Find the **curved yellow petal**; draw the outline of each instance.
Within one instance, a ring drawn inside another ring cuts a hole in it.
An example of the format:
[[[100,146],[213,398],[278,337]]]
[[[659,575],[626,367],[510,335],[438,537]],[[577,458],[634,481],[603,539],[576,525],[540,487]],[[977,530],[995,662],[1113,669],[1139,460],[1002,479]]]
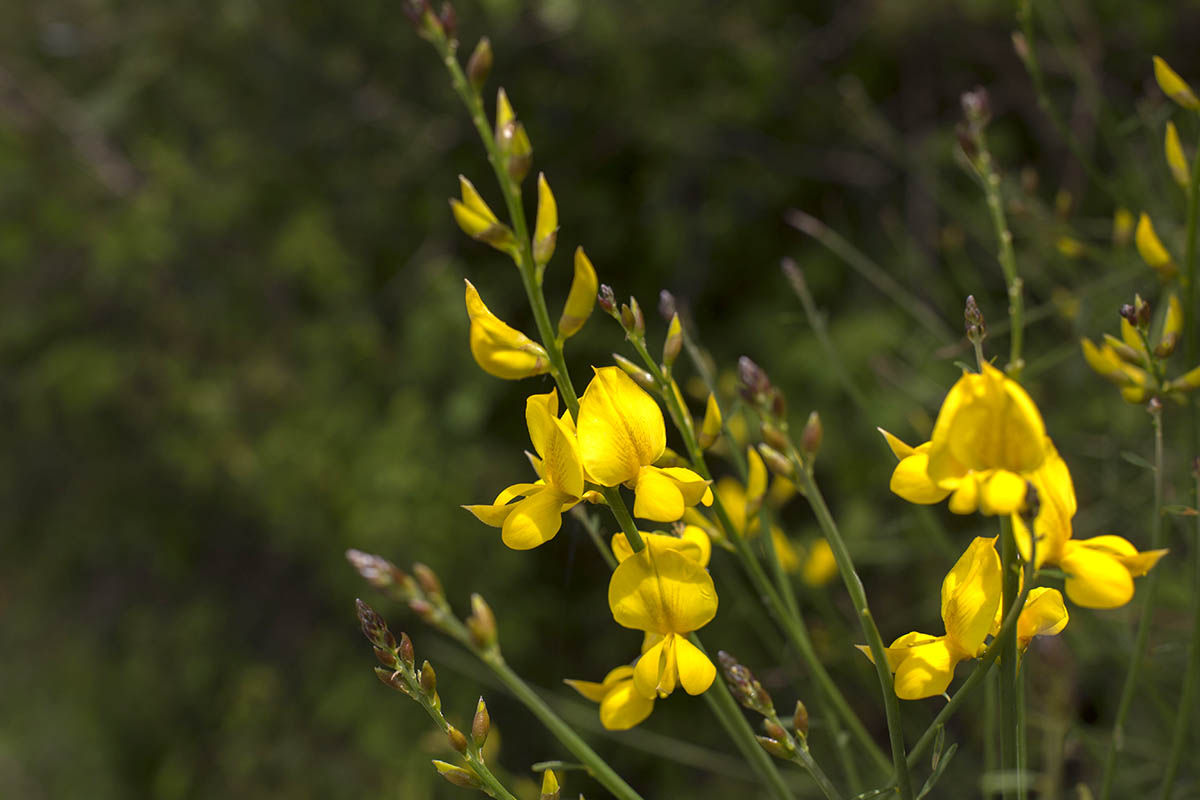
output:
[[[578,502],[578,498],[570,496],[550,486],[546,486],[513,505],[512,510],[504,520],[502,527],[502,542],[513,550],[525,550],[534,548],[553,538],[561,527],[561,516],[563,511]]]
[[[563,311],[558,324],[558,333],[565,338],[571,337],[581,329],[593,311],[597,296],[598,279],[594,268],[581,246],[576,249],[574,257],[574,276]]]
[[[941,590],[941,608],[948,638],[964,653],[972,655],[978,651],[990,632],[1001,598],[1002,571],[999,557],[995,549],[995,538],[978,537],[974,540],[944,579]]]
[[[896,694],[900,699],[916,700],[939,695],[945,692],[953,677],[955,667],[962,657],[945,638],[940,638],[909,648],[906,656],[895,671],[894,688]]]
[[[1131,601],[1134,592],[1133,579],[1129,571],[1112,552],[1089,547],[1082,542],[1071,540],[1065,544],[1059,565],[1067,575],[1065,586],[1068,597],[1078,605],[1089,608],[1107,609],[1119,607]]]
[[[589,475],[603,486],[614,486],[635,479],[642,466],[653,464],[662,454],[666,446],[665,423],[658,404],[618,367],[597,368],[581,400],[577,424],[577,432],[582,463]]]
[[[720,408],[714,394],[710,393],[706,402],[705,413],[698,438],[701,447],[706,449],[716,442],[722,430],[722,416]]]
[[[643,540],[647,545],[651,542],[658,548],[675,550],[703,566],[708,565],[702,546],[695,541],[667,534],[640,532]],[[618,532],[611,538],[611,548],[619,563],[623,562],[633,554],[633,550],[623,532]]]
[[[1200,111],[1200,100],[1189,85],[1159,56],[1154,56],[1153,61],[1155,76],[1157,82],[1163,92],[1182,107],[1195,111]]]
[[[643,697],[650,699],[660,696],[666,697],[674,690],[676,679],[674,648],[675,635],[668,635],[645,651],[639,659],[635,667],[633,682],[636,692]]]
[[[903,458],[893,472],[889,485],[892,492],[910,502],[918,504],[931,504],[938,503],[949,495],[950,491],[935,484],[928,474],[929,457],[927,453],[914,452]]]
[[[587,699],[593,702],[599,703],[603,701],[609,690],[604,684],[595,682],[573,679],[565,679],[562,681]]]
[[[764,462],[756,449],[752,447],[747,449],[748,474],[746,488],[746,500],[748,513],[756,513],[766,495],[768,475]]]
[[[802,564],[800,556],[796,548],[783,530],[773,524],[770,529],[772,541],[780,566],[785,572],[792,573],[799,571]]]
[[[1168,121],[1165,134],[1164,149],[1167,163],[1173,178],[1178,185],[1186,190],[1189,184],[1190,168],[1186,157],[1184,153],[1177,129],[1173,122]]]
[[[1064,629],[1070,619],[1060,591],[1052,588],[1040,587],[1030,591],[1017,622],[1017,632],[1018,644],[1021,649],[1027,648],[1033,637],[1041,635],[1056,635]]]
[[[963,515],[972,513],[979,508],[979,476],[969,475],[958,481],[948,504],[950,512]]]
[[[720,500],[735,531],[725,531],[726,535],[739,535],[745,537],[751,533],[747,529],[746,500],[745,490],[738,481],[730,476],[721,476],[715,486],[715,493]],[[750,528],[754,527],[756,519],[751,521]]]
[[[678,467],[663,468],[649,466],[641,468],[636,478],[633,516],[660,522],[672,522],[681,518],[686,507],[700,503],[708,489],[708,482],[689,469]]]
[[[1140,216],[1135,233],[1135,245],[1144,262],[1158,273],[1162,278],[1169,278],[1177,272],[1177,268],[1171,256],[1158,236],[1148,215],[1143,212]]]
[[[1020,509],[1024,503],[1026,492],[1026,482],[1024,478],[1007,470],[995,470],[982,485],[980,508],[982,513],[990,515],[1006,515]]]
[[[708,532],[700,526],[690,524],[685,526],[681,534],[681,539],[694,545],[699,552],[695,559],[700,566],[707,567],[711,558],[712,546],[712,539]],[[681,548],[681,552],[688,553],[685,549]]]
[[[877,431],[884,437],[889,447],[897,459],[902,460],[916,452],[916,449],[908,445],[898,438],[889,432],[881,428],[877,427]]]
[[[707,655],[686,638],[677,635],[675,643],[675,654],[679,683],[688,694],[695,696],[703,693],[711,686],[716,675],[716,668]]]
[[[803,565],[801,576],[805,584],[814,587],[820,587],[826,585],[838,575],[839,568],[828,541],[824,537],[816,540],[810,548]]]
[[[543,348],[524,334],[511,327],[492,314],[483,302],[474,286],[466,280],[466,305],[470,322],[469,344],[472,354],[479,366],[490,374],[505,379],[519,379],[545,373],[550,367],[548,356]]]
[[[699,629],[712,620],[717,611],[718,601],[712,578],[699,564],[676,551],[656,546],[651,539],[646,548],[620,563],[610,578],[608,599],[615,621],[624,627],[663,634],[686,633]]]
[[[907,656],[910,649],[918,645],[936,641],[943,638],[915,631],[903,635],[894,640],[885,650],[885,654],[890,672],[895,673],[899,666]],[[864,645],[856,645],[856,648],[862,652],[874,663],[874,659],[869,647]]]
[[[555,431],[554,421],[558,416],[558,398],[556,388],[547,393],[530,395],[526,400],[525,418],[531,442],[536,452],[541,456],[549,447],[549,443]]]
[[[632,679],[628,679],[608,692],[601,702],[599,711],[601,723],[606,730],[626,730],[634,727],[646,719],[653,710],[654,699],[644,697],[637,692]]]

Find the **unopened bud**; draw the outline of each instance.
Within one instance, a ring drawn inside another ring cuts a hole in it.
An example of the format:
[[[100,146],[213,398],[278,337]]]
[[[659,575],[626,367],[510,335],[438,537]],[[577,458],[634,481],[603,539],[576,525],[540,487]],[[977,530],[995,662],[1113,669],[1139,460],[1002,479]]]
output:
[[[741,705],[760,714],[773,716],[775,712],[770,695],[747,667],[739,663],[735,657],[725,651],[719,651],[718,658],[723,676],[733,696]],[[768,734],[778,739],[786,738],[786,734],[775,735],[768,729]],[[770,722],[766,719],[764,725]]]
[[[454,726],[448,724],[447,732],[447,736],[451,746],[461,754],[466,754],[468,747],[468,743],[465,735]]]
[[[453,39],[457,31],[457,17],[456,12],[450,2],[443,2],[438,18],[445,32],[447,37]]]
[[[395,653],[394,650],[382,648],[377,646],[373,648],[377,660],[385,667],[395,670],[400,667],[400,662]]]
[[[781,451],[785,451],[789,448],[790,442],[788,435],[781,427],[771,420],[764,420],[761,427],[762,436],[765,442],[774,449]]]
[[[978,87],[961,95],[961,102],[963,111],[968,123],[973,129],[977,130],[987,125],[991,117],[990,98],[988,92],[982,87]]]
[[[436,694],[437,684],[436,672],[429,661],[425,659],[419,673],[419,684],[423,692],[427,695],[432,697]]]
[[[543,779],[540,796],[539,800],[559,800],[560,794],[560,787],[557,778],[552,770],[548,769],[543,774]]]
[[[803,739],[807,738],[809,727],[809,718],[807,709],[803,702],[798,699],[793,717],[795,733]]]
[[[660,314],[664,320],[669,320],[677,314],[677,304],[674,295],[669,291],[665,289],[660,291],[658,309]]]
[[[762,726],[766,734],[772,738],[782,741],[787,741],[787,731],[778,723],[773,719],[767,718],[763,720]]]
[[[619,354],[613,353],[614,362],[625,372],[642,388],[648,391],[654,391],[656,388],[656,383],[652,375],[647,371],[639,367],[635,363]]]
[[[790,759],[792,755],[788,748],[782,743],[775,739],[762,736],[755,736],[756,740],[761,747],[767,752],[772,755],[782,759]]]
[[[823,427],[818,412],[814,409],[808,417],[801,435],[801,449],[807,459],[811,460],[819,452],[823,439]]]
[[[663,365],[668,368],[672,366],[676,360],[681,350],[683,342],[682,326],[677,312],[671,319],[668,330],[663,349]]]
[[[473,719],[471,731],[473,741],[477,748],[483,748],[489,734],[491,725],[489,713],[483,698],[484,697],[480,697],[477,704],[477,708]]]
[[[425,564],[418,562],[413,565],[413,572],[420,587],[430,599],[435,600],[444,597],[443,588],[435,572]]]
[[[439,760],[431,761],[440,775],[449,782],[459,787],[480,789],[482,784],[473,772]]]
[[[1137,327],[1143,330],[1147,329],[1149,325],[1152,311],[1150,304],[1138,295],[1135,295],[1134,310],[1134,315],[1135,319],[1130,321]]]
[[[434,615],[434,608],[431,603],[421,598],[415,598],[409,601],[409,605],[410,609],[424,620],[429,621]]]
[[[616,311],[616,304],[614,292],[610,286],[606,284],[602,284],[599,288],[597,302],[601,309],[616,319],[620,319]]]
[[[1163,409],[1163,402],[1156,396],[1150,398],[1147,404],[1147,411],[1153,415],[1158,415],[1162,413]]]
[[[472,640],[476,647],[486,650],[495,646],[497,639],[497,628],[496,621],[493,611],[481,595],[474,593],[471,597],[471,612],[466,621]]]
[[[406,633],[402,632],[398,648],[399,657],[405,666],[409,669],[413,669],[415,658],[414,650],[412,642],[410,638]]]
[[[719,405],[714,394],[710,393],[706,403],[705,413],[698,438],[700,447],[706,449],[713,445],[721,434],[722,428],[722,417]]]
[[[489,39],[485,36],[480,39],[468,60],[467,69],[467,74],[471,84],[477,93],[481,91],[489,76],[492,68],[494,59],[492,47]]]
[[[760,443],[757,448],[767,468],[775,475],[789,480],[795,477],[793,465],[789,459],[776,449],[764,443]]]
[[[768,399],[773,387],[765,371],[747,356],[741,356],[738,361],[738,374],[742,389],[743,397],[751,404],[761,407],[764,401]]]
[[[981,343],[985,339],[987,334],[985,318],[979,308],[973,295],[968,295],[965,305],[964,314],[965,329],[968,340],[975,344]]]
[[[400,671],[394,671],[386,669],[382,667],[375,667],[374,672],[382,683],[390,688],[411,696],[411,693]]]
[[[525,128],[520,121],[516,121],[513,126],[511,141],[506,160],[506,169],[509,175],[517,184],[521,183],[532,167],[532,145]]]

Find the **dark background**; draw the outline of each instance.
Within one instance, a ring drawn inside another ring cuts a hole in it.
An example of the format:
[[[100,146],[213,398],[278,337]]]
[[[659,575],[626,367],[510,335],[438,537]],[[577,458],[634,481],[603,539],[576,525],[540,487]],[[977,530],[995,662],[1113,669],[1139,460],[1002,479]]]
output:
[[[564,701],[563,710],[646,797],[726,797],[754,786],[700,701],[672,696],[637,733],[601,739],[593,709],[559,684],[563,677],[597,679],[636,648],[636,635],[613,626],[604,602],[605,567],[574,520],[546,548],[519,555],[459,508],[526,476],[523,398],[547,382],[501,383],[477,370],[467,350],[461,278],[470,277],[497,315],[534,331],[512,264],[456,231],[445,204],[462,172],[500,207],[479,143],[432,50],[413,33],[396,2],[17,0],[0,7],[0,796],[18,798],[414,798],[462,796],[427,765],[450,752],[418,707],[378,684],[354,617],[353,597],[366,596],[438,666],[448,713],[466,725],[480,690],[490,698],[500,769],[517,786],[533,761],[570,756],[451,644],[363,586],[341,555],[348,546],[434,566],[460,610],[473,590],[492,601],[510,664]],[[954,157],[960,93],[979,84],[990,89],[995,120],[989,132],[1005,183],[1030,315],[1027,383],[1074,475],[1081,503],[1076,536],[1121,533],[1146,548],[1151,477],[1120,453],[1150,454],[1149,418],[1085,368],[1076,340],[1117,328],[1115,310],[1138,290],[1155,303],[1161,289],[1132,249],[1111,244],[1113,198],[1088,180],[1044,115],[1010,40],[1016,13],[1007,2],[622,2],[463,0],[458,6],[464,57],[485,32],[497,50],[493,88],[505,85],[558,198],[562,233],[546,281],[552,316],[567,293],[570,251],[583,243],[605,282],[652,310],[661,287],[676,293],[723,371],[748,352],[788,394],[795,423],[817,408],[827,428],[818,475],[856,552],[886,640],[914,628],[938,633],[937,584],[971,535],[992,535],[989,520],[920,514],[886,491],[893,460],[872,429],[878,424],[918,442],[967,352],[957,340],[964,296],[973,292],[994,329],[1005,319],[1004,291],[983,197]],[[1195,3],[1066,2],[1038,4],[1037,41],[1051,99],[1128,206],[1149,211],[1168,246],[1181,255],[1183,202],[1161,158],[1162,124],[1173,113],[1190,153],[1200,127],[1164,100],[1152,81],[1152,53],[1200,86],[1200,11]],[[1126,661],[1136,604],[1114,613],[1075,610],[1066,635],[1034,648],[1029,676],[1033,762],[1060,770],[1047,787],[1095,779]],[[1143,694],[1135,707],[1118,795],[1132,796],[1157,781],[1183,663],[1188,553],[1182,526],[1168,522],[1172,543]],[[723,610],[704,637],[757,669],[784,708],[812,691],[755,606],[737,599],[737,570],[717,556]],[[950,335],[935,337],[827,250],[783,222],[789,207],[817,215],[936,311]],[[852,649],[844,590],[804,588],[827,664],[882,735],[871,671]],[[851,402],[777,267],[787,254],[799,260],[863,405]],[[958,797],[976,790],[984,764],[977,702],[949,732],[963,746],[942,788]],[[624,346],[617,325],[597,315],[567,352],[577,385]],[[1185,501],[1184,414],[1168,411],[1170,502]],[[909,731],[920,731],[940,705],[935,699],[905,705]],[[815,529],[801,502],[787,510],[792,536],[810,542]],[[564,796],[603,797],[600,787],[571,773]],[[725,761],[667,743],[656,735],[725,753]],[[1086,244],[1078,259],[1055,248],[1064,235]],[[814,719],[814,752],[831,758]],[[652,348],[666,327],[650,312]],[[1180,791],[1199,792],[1194,765]],[[1007,353],[1000,332],[988,352]]]

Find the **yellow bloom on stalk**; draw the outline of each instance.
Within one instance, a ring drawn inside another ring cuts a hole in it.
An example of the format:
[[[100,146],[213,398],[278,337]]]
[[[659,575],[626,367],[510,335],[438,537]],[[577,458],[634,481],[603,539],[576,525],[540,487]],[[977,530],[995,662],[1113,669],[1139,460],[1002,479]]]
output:
[[[958,663],[978,656],[991,629],[1001,600],[1002,582],[1001,563],[994,547],[995,538],[975,538],[944,580],[941,589],[941,610],[946,632],[942,637],[913,631],[898,638],[885,651],[890,671],[894,673],[894,690],[899,698],[909,700],[921,699],[945,693]],[[858,648],[873,660],[870,650],[861,644]]]
[[[1023,507],[1027,478],[1043,464],[1049,442],[1039,410],[1021,386],[987,363],[979,374],[965,372],[945,397],[930,440],[915,448],[880,429],[899,462],[890,481],[892,491],[913,503],[934,504],[949,496],[949,509],[955,513],[1008,514]]]
[[[639,532],[646,544],[652,541],[659,547],[674,550],[691,559],[702,567],[707,567],[711,557],[711,540],[707,532],[697,525],[686,525],[678,536],[668,534]],[[623,531],[612,535],[611,548],[619,563],[623,562],[634,553]]]
[[[630,485],[635,491],[634,516],[659,522],[672,522],[681,518],[686,507],[702,502],[712,503],[707,481],[690,469],[679,467],[658,468],[653,465],[666,450],[665,421],[656,401],[618,367],[595,368],[595,374],[581,398],[578,420],[579,454],[589,479],[603,486]]]
[[[1175,276],[1178,272],[1178,268],[1168,251],[1157,234],[1148,215],[1143,212],[1139,218],[1135,234],[1135,245],[1144,262],[1158,273],[1159,277],[1165,281]]]
[[[588,699],[600,704],[600,719],[603,727],[609,730],[627,730],[645,720],[653,710],[655,696],[646,697],[634,690],[634,666],[623,665],[611,670],[600,683],[569,679],[563,681]]]
[[[529,396],[526,405],[526,419],[530,435],[537,457],[530,457],[541,478],[537,483],[519,483],[505,488],[491,505],[469,505],[464,507],[487,525],[502,528],[502,542],[512,549],[523,550],[534,548],[553,538],[561,527],[561,515],[582,500],[585,490],[583,469],[580,460],[574,427],[569,414],[558,417],[558,400],[556,390],[546,394]]]
[[[483,302],[478,292],[470,281],[466,281],[466,306],[470,322],[469,342],[472,354],[479,366],[491,375],[504,379],[515,380],[546,373],[550,368],[549,358],[543,347],[495,316]]]
[[[709,623],[717,612],[718,600],[712,580],[707,571],[695,561],[675,550],[663,547],[651,539],[645,548],[621,562],[611,576],[608,594],[610,608],[617,623],[625,627],[652,634],[651,643],[634,668],[633,685],[642,698],[666,697],[680,684],[688,694],[697,695],[707,690],[716,676],[715,666],[704,653],[687,639],[687,635]]]

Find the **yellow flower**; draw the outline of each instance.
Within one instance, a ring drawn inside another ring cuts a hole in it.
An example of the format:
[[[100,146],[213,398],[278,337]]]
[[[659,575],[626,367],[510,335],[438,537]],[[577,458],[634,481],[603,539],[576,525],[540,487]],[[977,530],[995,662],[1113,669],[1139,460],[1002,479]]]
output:
[[[470,349],[476,361],[485,372],[500,378],[514,380],[546,373],[550,368],[549,358],[543,347],[497,318],[487,307],[470,281],[466,281],[466,305],[470,322]]]
[[[711,539],[706,531],[695,525],[686,525],[679,536],[669,534],[640,532],[644,542],[653,541],[657,546],[677,551],[696,562],[702,567],[707,567],[711,556]],[[620,532],[613,535],[611,542],[611,548],[619,563],[633,555],[633,551],[624,533]]]
[[[1141,396],[1148,384],[1150,376],[1145,370],[1128,363],[1122,359],[1112,343],[1106,340],[1101,347],[1097,347],[1090,339],[1084,338],[1081,342],[1083,354],[1090,367],[1100,375],[1121,388],[1123,397],[1131,402],[1141,402]],[[1139,399],[1130,399],[1136,394]]]
[[[1158,273],[1162,280],[1170,280],[1178,271],[1178,267],[1158,236],[1148,215],[1143,212],[1140,216],[1135,234],[1135,245],[1144,262]]]
[[[960,661],[977,657],[992,627],[1001,597],[1001,564],[994,547],[995,538],[975,538],[944,580],[941,591],[941,607],[946,635],[935,636],[914,631],[899,637],[885,650],[889,668],[895,675],[894,690],[901,699],[916,700],[944,693],[953,677],[955,667]],[[859,648],[871,658],[870,650],[860,644]]]
[[[665,425],[661,410],[655,401],[618,367],[597,368],[581,400],[578,421],[578,437],[581,460],[589,478],[602,486],[630,485],[635,491],[634,516],[659,522],[671,522],[681,518],[686,507],[702,502],[711,503],[708,482],[690,469],[679,467],[658,468],[652,465],[663,455],[666,447]]]
[[[1031,590],[1027,598],[1017,621],[1017,642],[1020,650],[1025,651],[1034,637],[1042,635],[1056,635],[1062,631],[1070,620],[1060,592],[1054,588],[1039,587]],[[999,630],[999,618],[993,634]]]
[[[1164,549],[1140,552],[1127,540],[1117,535],[1103,535],[1083,540],[1069,540],[1063,544],[1061,556],[1055,561],[1067,575],[1065,587],[1068,597],[1078,605],[1090,608],[1108,609],[1126,605],[1134,595],[1133,578],[1145,575],[1168,551]]]
[[[634,687],[642,697],[667,696],[680,684],[692,696],[707,690],[715,677],[715,666],[704,653],[687,639],[688,634],[704,626],[716,615],[718,600],[711,577],[698,563],[677,551],[663,547],[650,539],[646,548],[623,561],[612,574],[608,595],[610,608],[617,623],[625,627],[642,631],[659,637],[640,658],[634,670]]]
[[[539,546],[554,537],[561,526],[561,514],[581,501],[584,493],[584,476],[574,429],[569,413],[558,418],[558,402],[556,390],[546,394],[529,396],[526,405],[526,418],[531,440],[537,455],[534,464],[541,477],[539,482],[515,484],[504,489],[491,505],[469,505],[464,507],[487,525],[502,528],[502,541],[513,550],[524,550]]]
[[[569,679],[563,681],[586,698],[600,704],[600,719],[603,727],[609,730],[627,730],[637,725],[649,716],[654,707],[654,697],[644,697],[635,690],[633,681],[634,667],[626,665],[612,669],[600,683]]]
[[[978,510],[985,514],[1007,514],[1023,507],[1027,477],[1040,467],[1045,457],[1048,440],[1039,410],[1021,386],[987,363],[979,374],[964,373],[945,397],[930,440],[914,449],[887,432],[880,430],[900,462],[891,479],[892,491],[913,503],[932,504],[950,496],[949,508],[953,513],[966,514]]]
[[[819,538],[811,546],[804,560],[801,572],[802,580],[811,587],[818,588],[827,584],[838,575],[838,566],[834,555],[828,541],[824,538]]]

